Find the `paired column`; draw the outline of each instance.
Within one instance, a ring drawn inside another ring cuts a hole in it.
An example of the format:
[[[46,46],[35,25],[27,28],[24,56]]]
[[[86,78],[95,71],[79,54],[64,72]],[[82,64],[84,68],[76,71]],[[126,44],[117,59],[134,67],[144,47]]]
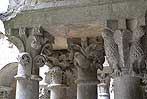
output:
[[[30,55],[31,54],[25,53],[21,53],[21,55],[19,57],[20,61],[19,62],[17,75],[15,77],[17,81],[16,94],[16,99],[38,99],[39,97],[39,82],[41,79],[42,78],[38,76],[40,75],[37,76],[37,73],[35,79],[31,78],[32,68],[32,59]],[[37,67],[36,67],[37,69],[39,68]]]
[[[105,29],[102,35],[104,39],[104,43],[106,56],[109,64],[113,69],[113,75],[112,75],[114,79],[114,98],[117,99],[142,99],[141,80],[141,75],[143,75],[143,71],[145,68],[144,54],[144,50],[142,49],[141,40],[145,32],[143,28],[144,27],[137,27],[135,23],[136,23],[135,19],[134,21],[129,21],[129,24],[127,24],[127,29],[122,29],[114,31],[113,31],[110,29]]]
[[[28,28],[24,27],[20,27],[22,28],[19,28],[19,32],[16,38],[13,36],[9,38],[18,48],[20,50],[20,54],[18,58],[19,61],[17,74],[15,77],[17,81],[16,92],[16,99],[39,99],[39,81],[43,80],[41,79],[43,78],[39,76],[39,68],[45,64],[45,57],[41,54],[43,45],[50,44],[51,44],[51,38],[49,41],[49,37],[51,37],[51,35],[44,31],[45,30],[41,27],[32,27]],[[18,43],[19,41],[19,45]]]
[[[96,40],[96,38],[93,39],[93,42],[89,43],[90,38],[82,38],[81,41],[81,45],[76,44],[72,44],[71,47],[74,53],[74,63],[77,68],[78,76],[76,81],[77,85],[77,99],[97,99],[97,85],[99,82],[97,78],[97,69],[101,69],[102,71],[103,67],[102,65],[104,61],[104,59],[102,45],[99,41],[99,44]]]

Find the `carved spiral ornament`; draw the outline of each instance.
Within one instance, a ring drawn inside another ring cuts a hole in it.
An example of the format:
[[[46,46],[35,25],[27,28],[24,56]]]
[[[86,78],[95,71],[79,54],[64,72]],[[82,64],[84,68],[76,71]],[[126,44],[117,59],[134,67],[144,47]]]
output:
[[[43,67],[45,64],[46,60],[44,56],[42,55],[37,55],[34,59],[34,65],[38,67]]]
[[[52,53],[52,45],[50,44],[45,44],[42,49],[41,51],[41,55],[42,54],[46,56],[50,56]]]

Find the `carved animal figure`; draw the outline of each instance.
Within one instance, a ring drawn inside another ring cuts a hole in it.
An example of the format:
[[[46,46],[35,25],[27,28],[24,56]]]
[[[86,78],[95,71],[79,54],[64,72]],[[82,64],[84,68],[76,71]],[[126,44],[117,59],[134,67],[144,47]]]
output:
[[[118,47],[114,40],[113,36],[114,32],[109,29],[105,29],[103,33],[102,32],[102,36],[104,40],[104,45],[105,49],[106,57],[110,66],[111,66],[114,71],[114,73],[117,73],[118,74],[120,70],[119,67],[119,56]]]
[[[138,74],[142,72],[143,69],[145,69],[145,63],[144,56],[144,52],[142,48],[141,42],[140,41],[145,32],[143,28],[144,27],[137,27],[137,28],[134,32],[133,30],[132,42],[130,50],[130,70],[134,70],[136,74],[137,73]]]

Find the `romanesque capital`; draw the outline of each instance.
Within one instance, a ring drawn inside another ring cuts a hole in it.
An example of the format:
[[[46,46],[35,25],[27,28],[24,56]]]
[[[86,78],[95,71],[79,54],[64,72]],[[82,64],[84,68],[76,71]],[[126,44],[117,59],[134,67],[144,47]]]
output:
[[[98,38],[91,38],[93,39],[87,38],[83,38],[80,40],[80,44],[76,43],[73,43],[71,39],[71,44],[70,42],[69,46],[71,50],[71,53],[73,53],[74,61],[74,65],[79,69],[92,71],[96,69],[98,69],[102,70],[103,68],[103,66],[102,65],[105,59],[104,58],[103,43],[102,41],[98,42],[97,39]]]
[[[113,72],[114,76],[126,75],[130,74],[128,75],[138,76],[142,74],[145,67],[144,50],[142,48],[141,40],[144,35],[145,31],[143,27],[139,26],[141,27],[138,27],[132,31],[131,30],[123,29],[118,30],[114,31],[110,29],[105,29],[103,33],[102,32],[102,36],[104,40],[104,44],[106,56],[109,64],[112,68],[115,71]]]
[[[9,40],[16,45],[20,52],[20,54],[18,58],[19,61],[18,72],[17,76],[14,77],[18,78],[26,78],[34,80],[38,80],[39,81],[43,79],[39,76],[39,67],[43,67],[46,62],[46,57],[43,55],[42,54],[43,49],[46,48],[46,45],[52,45],[54,41],[54,37],[51,35],[40,26],[36,26],[34,27],[21,27],[14,30],[17,30],[16,35],[11,35],[11,32],[13,32],[13,29],[10,30],[10,36],[8,36],[8,40]]]
[[[72,73],[72,68],[73,70],[74,66],[72,59],[70,57],[70,52],[67,50],[45,50],[45,48],[42,52],[42,55],[46,57],[46,63],[49,67],[50,69],[48,73],[46,73],[50,80],[51,85],[52,83],[57,84],[67,84],[66,79],[66,72],[68,71]],[[49,45],[48,48],[46,45],[46,49],[50,49]]]

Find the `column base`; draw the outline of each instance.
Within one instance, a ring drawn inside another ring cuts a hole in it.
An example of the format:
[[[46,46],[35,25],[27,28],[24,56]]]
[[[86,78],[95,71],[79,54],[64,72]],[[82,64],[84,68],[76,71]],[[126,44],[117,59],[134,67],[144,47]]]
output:
[[[21,80],[26,79],[29,77],[26,75],[17,75],[13,77],[17,80]]]
[[[31,77],[29,77],[33,80],[40,81],[43,79],[41,76],[35,75],[31,75]]]
[[[68,88],[68,86],[64,84],[49,84],[48,87],[48,89],[61,88]]]

